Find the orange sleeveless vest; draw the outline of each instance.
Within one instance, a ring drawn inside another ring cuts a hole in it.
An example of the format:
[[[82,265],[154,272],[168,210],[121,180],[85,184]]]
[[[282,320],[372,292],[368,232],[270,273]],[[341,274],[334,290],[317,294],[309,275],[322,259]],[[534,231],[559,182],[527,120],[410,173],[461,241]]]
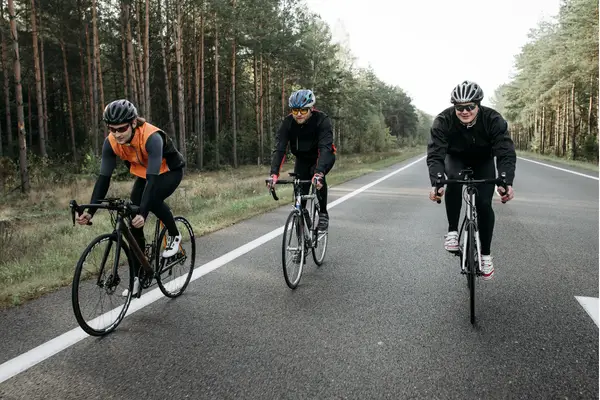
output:
[[[146,179],[146,171],[148,163],[148,154],[146,150],[146,142],[152,133],[161,130],[147,122],[135,129],[134,135],[132,141],[127,144],[119,144],[116,140],[113,135],[109,134],[108,136],[110,144],[115,154],[123,160],[129,162],[130,166],[130,173],[141,178]],[[162,174],[169,171],[164,155],[163,157],[159,173]]]

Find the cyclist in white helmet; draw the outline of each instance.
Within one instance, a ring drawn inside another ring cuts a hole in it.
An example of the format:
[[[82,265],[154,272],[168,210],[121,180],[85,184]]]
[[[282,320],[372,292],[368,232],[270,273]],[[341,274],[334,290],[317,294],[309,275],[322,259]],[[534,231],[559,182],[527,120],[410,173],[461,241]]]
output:
[[[497,187],[503,201],[509,201],[514,197],[513,184],[516,166],[516,155],[513,141],[510,136],[506,120],[494,109],[481,105],[484,94],[477,82],[465,81],[455,87],[451,94],[452,107],[447,108],[438,115],[433,122],[428,145],[427,160],[432,188],[428,198],[435,202],[444,195],[443,187],[436,193],[435,183],[438,173],[446,174],[449,179],[459,179],[458,173],[469,166],[473,170],[475,179],[495,179],[497,170],[498,174],[505,172],[509,190],[505,193],[503,188]],[[492,203],[494,184],[478,185],[478,201],[476,205],[481,246],[483,279],[487,280],[493,278],[494,268],[490,253],[495,219]],[[462,185],[449,185],[446,190],[445,203],[448,222],[448,232],[445,236],[444,248],[453,253],[459,250],[458,235],[458,227],[462,203]],[[497,167],[493,164],[495,156]]]
[[[289,105],[291,112],[283,121],[276,135],[270,174],[273,184],[276,184],[282,166],[285,160],[285,155],[289,145],[290,152],[296,157],[294,172],[299,175],[299,179],[305,180],[313,179],[319,192],[319,203],[320,207],[318,229],[324,231],[328,228],[329,220],[327,209],[327,185],[325,177],[334,165],[336,157],[336,148],[333,142],[333,136],[331,120],[324,112],[318,110],[314,107],[316,99],[314,93],[306,88],[292,93],[289,99]],[[302,187],[304,195],[309,193],[310,183]]]

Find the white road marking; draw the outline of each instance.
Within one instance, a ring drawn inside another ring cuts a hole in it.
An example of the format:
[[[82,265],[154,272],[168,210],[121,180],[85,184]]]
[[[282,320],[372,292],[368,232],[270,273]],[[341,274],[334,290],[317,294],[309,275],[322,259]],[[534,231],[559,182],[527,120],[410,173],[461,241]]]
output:
[[[585,174],[570,170],[558,167],[540,162],[521,157],[518,157],[518,159],[541,165],[547,167],[551,168],[565,172],[580,176],[596,180],[600,180],[599,176],[594,176]]]
[[[599,326],[599,298],[578,296],[574,296],[580,304],[592,319],[597,326]]]
[[[77,327],[26,352],[0,365],[0,383],[5,381],[81,341],[89,336],[81,328]],[[199,278],[275,238],[283,233],[284,225],[223,255],[195,269],[190,282]],[[422,161],[426,156],[422,157],[352,192],[328,204],[328,209],[338,205],[375,185],[412,166]],[[133,299],[128,310],[127,316],[147,306],[164,297],[158,288],[145,293],[140,299]],[[111,312],[109,312],[95,319],[98,319]]]

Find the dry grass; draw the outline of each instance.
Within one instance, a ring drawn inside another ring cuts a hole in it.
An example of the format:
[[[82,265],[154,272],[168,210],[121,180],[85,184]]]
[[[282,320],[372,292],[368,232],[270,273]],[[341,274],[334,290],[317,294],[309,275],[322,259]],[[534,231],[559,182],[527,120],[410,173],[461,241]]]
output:
[[[73,227],[68,206],[70,200],[75,199],[82,204],[90,199],[94,181],[80,178],[66,184],[42,184],[28,195],[14,198],[0,206],[0,308],[15,305],[71,283],[74,268],[82,251],[93,238],[112,229],[108,213],[99,211],[94,218],[94,225],[90,227]],[[275,203],[265,188],[264,180],[268,173],[268,167],[245,166],[236,170],[232,169],[205,173],[187,173],[177,191],[167,200],[174,213],[186,216],[191,221],[197,237],[291,202],[291,187],[279,188],[280,201]],[[329,185],[334,185],[396,163],[424,152],[425,148],[411,148],[393,152],[356,156],[343,156],[339,158],[334,169],[328,176]],[[129,197],[132,181],[112,181],[108,197]],[[148,227],[154,228],[154,220],[148,220]],[[151,236],[153,229],[146,228],[146,235]],[[289,172],[294,167],[288,163]]]
[[[541,161],[549,161],[567,166],[577,167],[588,170],[597,172],[599,171],[599,167],[598,163],[592,162],[583,161],[566,159],[566,158],[557,157],[553,155],[543,155],[536,153],[528,151],[517,151],[517,155],[525,158],[529,158]]]

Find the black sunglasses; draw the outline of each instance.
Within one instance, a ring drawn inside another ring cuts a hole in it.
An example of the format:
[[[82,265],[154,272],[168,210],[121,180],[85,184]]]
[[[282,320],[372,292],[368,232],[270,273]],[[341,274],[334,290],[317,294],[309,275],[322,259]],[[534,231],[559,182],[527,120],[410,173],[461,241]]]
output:
[[[470,111],[474,110],[477,106],[476,104],[469,104],[467,105],[455,105],[455,109],[460,112],[465,111]]]
[[[109,131],[112,132],[117,132],[122,133],[126,132],[129,128],[129,125],[127,125],[117,128],[115,128],[111,126],[108,126]]]

